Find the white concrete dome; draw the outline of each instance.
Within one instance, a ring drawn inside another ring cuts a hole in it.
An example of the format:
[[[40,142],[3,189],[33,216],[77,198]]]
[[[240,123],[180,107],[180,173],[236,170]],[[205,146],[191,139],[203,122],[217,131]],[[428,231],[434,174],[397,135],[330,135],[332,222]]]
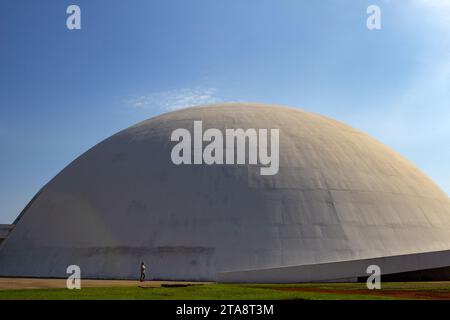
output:
[[[74,264],[81,266],[83,278],[134,278],[138,276],[140,262],[145,260],[151,277],[160,279],[215,280],[228,273],[230,281],[242,279],[232,275],[243,271],[264,270],[434,252],[450,249],[450,203],[447,196],[424,174],[394,151],[367,135],[344,124],[319,115],[285,107],[239,103],[190,108],[165,114],[142,122],[116,134],[95,146],[70,164],[44,187],[21,214],[13,230],[0,247],[0,276],[66,277],[66,266]],[[192,129],[194,120],[202,120],[204,128],[280,129],[280,167],[277,175],[261,176],[258,165],[173,165],[170,156],[174,144],[170,138],[172,131],[178,128]],[[330,279],[335,277],[325,271],[313,279]],[[303,278],[291,272],[285,280],[297,281]],[[397,263],[395,273],[411,270]]]

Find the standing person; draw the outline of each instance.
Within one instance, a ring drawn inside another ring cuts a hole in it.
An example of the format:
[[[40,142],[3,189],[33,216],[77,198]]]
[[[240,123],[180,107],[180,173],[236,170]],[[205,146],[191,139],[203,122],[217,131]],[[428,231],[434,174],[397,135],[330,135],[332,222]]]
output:
[[[140,282],[143,282],[145,279],[145,275],[146,267],[143,261],[141,262],[140,271]]]

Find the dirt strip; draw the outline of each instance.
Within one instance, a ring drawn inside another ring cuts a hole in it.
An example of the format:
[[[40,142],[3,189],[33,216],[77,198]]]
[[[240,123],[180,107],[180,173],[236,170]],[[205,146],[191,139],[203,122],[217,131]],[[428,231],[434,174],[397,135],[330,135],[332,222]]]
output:
[[[358,295],[377,296],[397,298],[404,299],[429,299],[450,300],[450,292],[448,291],[415,290],[375,290],[353,289],[326,289],[311,287],[272,287],[273,290],[288,291],[308,292],[317,293],[324,293],[346,295],[344,294],[353,295]]]

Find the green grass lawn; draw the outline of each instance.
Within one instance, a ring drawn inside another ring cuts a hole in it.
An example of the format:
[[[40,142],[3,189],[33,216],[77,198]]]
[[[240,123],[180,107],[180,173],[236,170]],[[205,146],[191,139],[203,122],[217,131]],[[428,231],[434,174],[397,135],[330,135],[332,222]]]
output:
[[[438,282],[436,283],[384,283],[382,290],[370,291],[365,288],[365,284],[346,283],[342,284],[290,284],[280,285],[262,284],[258,285],[248,284],[215,284],[195,285],[184,287],[163,287],[157,288],[125,287],[91,288],[83,288],[79,290],[57,289],[42,289],[10,290],[0,291],[0,299],[47,299],[54,300],[65,299],[74,300],[85,299],[89,300],[104,299],[115,299],[119,300],[126,299],[175,300],[222,300],[233,299],[242,300],[287,299],[336,300],[410,299],[433,298],[441,299],[450,296],[450,282]]]

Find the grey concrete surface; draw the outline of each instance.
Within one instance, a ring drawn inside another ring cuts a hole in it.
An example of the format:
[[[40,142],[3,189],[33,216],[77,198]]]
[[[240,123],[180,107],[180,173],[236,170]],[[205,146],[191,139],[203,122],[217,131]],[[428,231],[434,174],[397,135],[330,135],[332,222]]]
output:
[[[13,225],[9,224],[0,224],[0,248],[2,243],[6,238],[8,234],[9,234],[13,227]]]
[[[359,277],[367,277],[373,273],[367,272],[367,268],[372,265],[380,267],[380,276],[393,275],[401,273],[423,270],[433,270],[427,274],[427,280],[450,280],[450,273],[447,269],[443,272],[437,269],[450,266],[450,250],[444,251],[431,252],[392,256],[388,256],[365,259],[342,261],[314,264],[263,269],[223,272],[219,273],[216,279],[220,282],[261,283],[292,283],[294,278],[296,282],[357,282]],[[411,277],[416,281],[418,278]]]
[[[12,229],[13,227],[13,225],[9,224],[0,224],[0,239],[5,239],[6,237]]]
[[[237,103],[190,108],[165,114],[140,123],[116,134],[95,146],[71,163],[45,186],[20,216],[0,251],[0,276],[64,277],[67,265],[78,264],[85,276],[118,279],[135,278],[141,261],[145,261],[154,276],[161,279],[184,280],[214,280],[223,272],[282,268],[291,266],[310,265],[450,250],[450,203],[446,194],[414,165],[386,146],[365,134],[337,121],[312,113],[284,107]],[[204,128],[280,129],[280,170],[276,176],[260,176],[258,165],[173,165],[170,159],[171,149],[175,143],[170,141],[171,132],[177,128],[192,129],[193,120],[202,120]],[[328,277],[326,269],[321,269],[323,279]],[[291,272],[292,281],[299,280]]]

